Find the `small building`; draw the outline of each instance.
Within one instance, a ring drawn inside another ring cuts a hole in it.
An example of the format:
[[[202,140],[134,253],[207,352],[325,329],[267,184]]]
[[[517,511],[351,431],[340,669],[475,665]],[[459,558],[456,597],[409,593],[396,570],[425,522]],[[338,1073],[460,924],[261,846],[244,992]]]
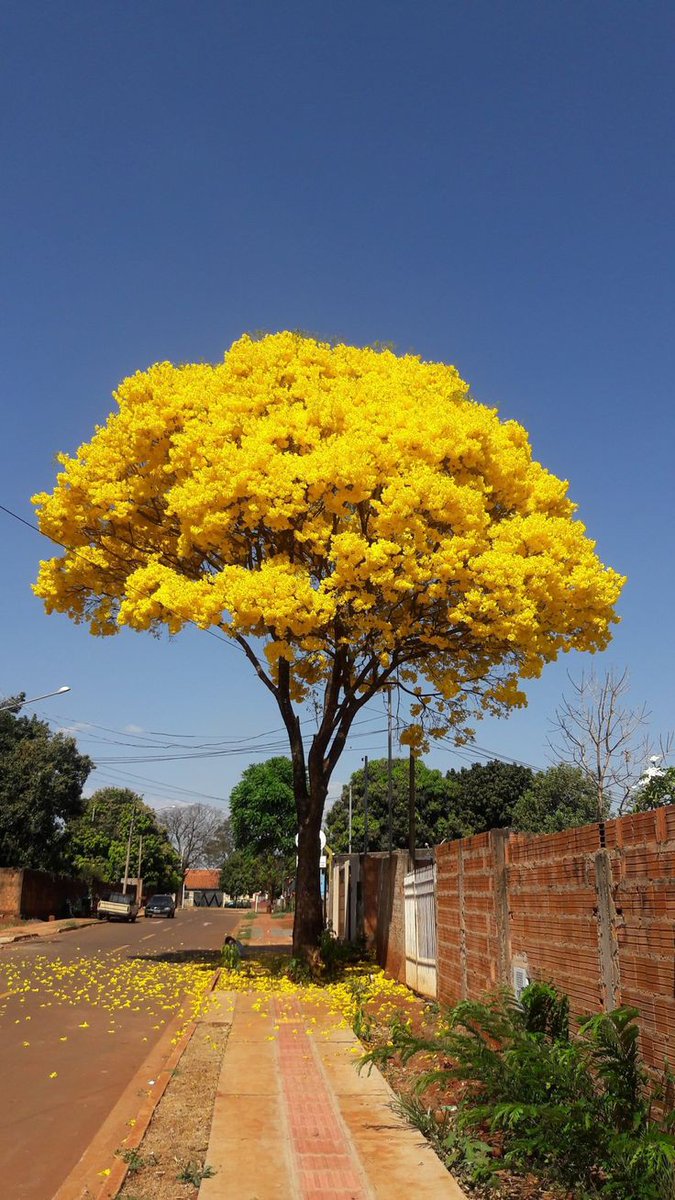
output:
[[[222,907],[224,902],[224,894],[220,888],[220,871],[216,869],[188,869],[185,874],[183,889],[183,906],[208,907]]]

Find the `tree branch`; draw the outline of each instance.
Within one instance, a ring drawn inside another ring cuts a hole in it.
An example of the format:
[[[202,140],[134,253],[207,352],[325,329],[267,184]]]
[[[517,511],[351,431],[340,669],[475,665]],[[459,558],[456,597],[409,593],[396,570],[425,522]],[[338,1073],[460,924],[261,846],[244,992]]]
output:
[[[258,676],[278,702],[279,696],[278,689],[264,670],[260,661],[244,637],[238,633],[234,637],[235,642],[242,648],[246,656],[253,666]]]

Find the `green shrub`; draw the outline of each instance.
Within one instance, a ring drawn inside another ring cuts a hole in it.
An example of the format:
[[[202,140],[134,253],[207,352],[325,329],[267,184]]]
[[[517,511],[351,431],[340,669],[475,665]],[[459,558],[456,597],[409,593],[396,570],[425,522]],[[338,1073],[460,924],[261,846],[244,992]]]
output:
[[[355,942],[347,942],[339,940],[333,930],[327,929],[322,933],[319,945],[319,955],[324,968],[324,972],[327,979],[332,979],[339,975],[345,966],[361,962],[367,957],[363,940]]]
[[[462,1156],[462,1137],[496,1135],[506,1166],[538,1172],[573,1189],[576,1197],[605,1197],[614,1200],[675,1200],[675,1150],[672,1076],[667,1071],[660,1083],[651,1081],[639,1057],[636,1009],[622,1008],[583,1020],[578,1038],[570,1038],[568,999],[548,984],[531,984],[518,1001],[505,991],[483,1003],[465,1000],[449,1012],[433,1038],[421,1038],[401,1023],[391,1026],[391,1047],[375,1047],[363,1061],[383,1061],[398,1052],[405,1063],[418,1053],[436,1055],[441,1065],[419,1077],[418,1092],[423,1092],[432,1082],[447,1086],[462,1080],[465,1086],[452,1131],[446,1137],[448,1153]]]
[[[232,971],[239,971],[241,964],[241,954],[238,946],[234,943],[227,943],[222,946],[220,960],[221,966],[226,969]]]

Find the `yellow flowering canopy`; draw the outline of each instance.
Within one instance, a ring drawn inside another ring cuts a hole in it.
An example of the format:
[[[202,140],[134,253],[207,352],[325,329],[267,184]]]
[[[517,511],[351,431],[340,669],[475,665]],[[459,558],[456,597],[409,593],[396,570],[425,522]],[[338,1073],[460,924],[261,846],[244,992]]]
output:
[[[604,649],[623,579],[600,562],[562,482],[533,460],[525,429],[473,400],[454,367],[369,348],[327,344],[288,331],[257,340],[244,335],[217,365],[160,363],[123,381],[115,397],[119,408],[74,457],[63,455],[55,491],[35,496],[41,531],[67,548],[63,555],[42,563],[35,590],[48,608],[88,622],[94,634],[111,634],[124,624],[140,631],[165,626],[174,634],[187,622],[221,629],[240,642],[273,691],[284,673],[290,700],[301,700],[314,688],[329,684],[339,695],[365,698],[392,677],[413,693],[413,712],[434,732],[462,726],[472,706],[497,712],[524,702],[517,681],[536,675],[562,651]]]

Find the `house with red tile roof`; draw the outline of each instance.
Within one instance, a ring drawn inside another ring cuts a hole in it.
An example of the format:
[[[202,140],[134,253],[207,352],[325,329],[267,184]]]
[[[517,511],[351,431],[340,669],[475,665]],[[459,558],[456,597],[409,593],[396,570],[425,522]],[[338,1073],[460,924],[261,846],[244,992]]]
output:
[[[220,887],[220,871],[216,869],[198,869],[192,868],[185,871],[183,895],[184,906],[223,907],[224,895]]]

